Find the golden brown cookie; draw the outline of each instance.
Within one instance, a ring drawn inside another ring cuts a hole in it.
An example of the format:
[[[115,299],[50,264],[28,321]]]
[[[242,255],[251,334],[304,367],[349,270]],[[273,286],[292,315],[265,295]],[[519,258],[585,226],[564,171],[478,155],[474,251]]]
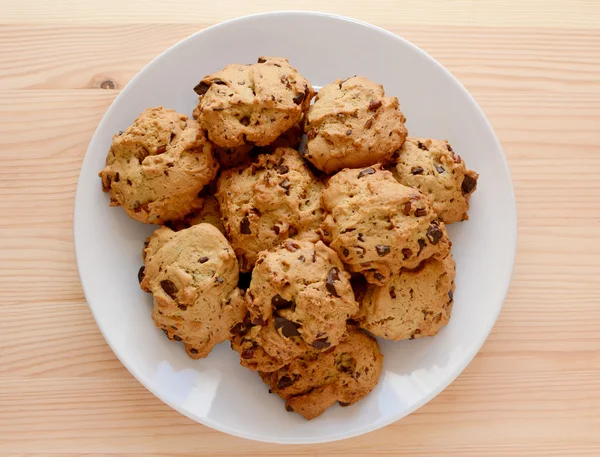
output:
[[[468,219],[469,199],[477,185],[478,174],[466,168],[465,163],[459,155],[455,154],[448,142],[433,139],[415,138],[409,137],[401,148],[399,156],[395,162],[394,173],[400,183],[418,189],[430,199],[434,210],[445,224],[463,221]]]
[[[153,319],[157,327],[161,328],[171,340],[183,342],[188,355],[194,359],[206,357],[214,346],[230,338],[230,329],[243,320],[246,313],[246,306],[241,291],[237,289],[238,277],[238,265],[234,252],[223,235],[212,225],[203,223],[177,232],[165,227],[159,228],[147,241],[147,245],[144,251],[145,265],[140,271],[139,276],[142,290],[153,294],[154,300]]]
[[[277,371],[268,373],[260,373],[263,380],[269,386],[271,391],[286,400],[286,409],[297,413],[309,420],[321,415],[325,410],[337,402],[344,406],[352,405],[366,396],[377,385],[382,369],[383,358],[376,340],[358,329],[349,327],[347,338],[338,345],[324,352],[309,351]]]
[[[410,339],[436,335],[441,328],[448,323],[452,307],[455,287],[455,263],[450,253],[443,259],[431,258],[425,261],[415,270],[405,270],[393,275],[384,286],[369,285],[362,299],[360,311],[355,318],[361,326],[376,336],[394,340]]]
[[[211,141],[223,148],[234,148],[246,145],[266,146],[298,122],[309,106],[314,94],[312,86],[286,59],[273,57],[260,57],[257,64],[247,65],[228,64],[224,69],[203,78],[194,89],[199,96],[199,102],[195,114],[202,128],[206,130]]]
[[[273,152],[280,147],[292,148],[297,150],[302,140],[303,130],[301,124],[296,124],[286,131],[273,142],[269,145],[264,147],[257,147],[250,144],[245,144],[239,147],[227,148],[215,147],[214,154],[222,169],[225,169],[240,166],[249,166],[259,155]]]
[[[263,154],[248,168],[240,168],[225,170],[219,177],[216,196],[220,203],[222,216],[227,235],[239,258],[241,271],[250,271],[255,263],[259,252],[273,248],[288,238],[316,241],[320,238],[316,232],[322,220],[323,214],[321,203],[322,184],[317,181],[297,151],[287,148],[279,148],[272,154]]]
[[[241,363],[253,370],[273,371],[312,348],[318,350],[324,350],[339,343],[346,332],[346,320],[358,311],[349,277],[337,255],[320,241],[315,244],[307,241],[286,240],[281,247],[267,252],[261,252],[252,276],[250,286],[247,292],[250,327],[241,328],[232,345],[241,355]]]
[[[220,208],[217,200],[213,195],[208,195],[203,198],[203,204],[201,208],[187,215],[181,220],[169,222],[167,226],[173,230],[176,231],[182,230],[201,223],[207,223],[212,225],[218,229],[221,233],[225,234],[225,230],[221,220]]]
[[[323,193],[323,206],[328,213],[322,225],[323,237],[337,253],[350,271],[363,273],[369,283],[382,285],[386,283],[390,276],[403,268],[415,268],[424,260],[432,256],[444,257],[449,251],[451,244],[447,236],[444,223],[439,221],[428,199],[417,190],[399,184],[390,172],[382,169],[380,164],[363,169],[345,169],[330,178]]]
[[[306,125],[307,141],[304,157],[315,165],[315,167],[327,173],[333,173],[344,168],[358,168],[390,161],[393,155],[404,143],[407,133],[404,123],[406,119],[400,110],[397,97],[384,96],[384,87],[363,77],[354,77],[343,81],[339,80],[322,88],[308,112]]]
[[[218,164],[213,156],[212,146],[196,122],[173,110],[160,107],[145,110],[128,129],[115,135],[106,160],[106,168],[100,172],[103,190],[110,193],[111,206],[122,206],[131,218],[145,223],[162,224],[167,221],[180,219],[192,211],[202,206],[202,200],[197,194],[215,177],[218,170]]]

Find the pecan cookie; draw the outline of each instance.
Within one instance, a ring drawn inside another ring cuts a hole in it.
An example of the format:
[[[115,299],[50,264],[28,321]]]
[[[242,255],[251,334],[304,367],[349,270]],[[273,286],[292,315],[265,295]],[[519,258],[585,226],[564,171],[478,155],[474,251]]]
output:
[[[281,247],[272,251],[262,252],[253,271],[250,286],[247,291],[250,326],[244,324],[234,331],[237,335],[232,345],[241,355],[241,363],[253,370],[274,371],[310,349],[324,350],[339,343],[346,332],[346,320],[358,311],[349,277],[337,255],[320,241],[315,244],[307,241],[286,240]]]
[[[203,223],[177,232],[165,227],[158,228],[148,240],[144,253],[144,265],[138,274],[142,290],[153,294],[154,300],[153,319],[157,327],[161,328],[171,340],[183,342],[188,355],[194,359],[206,357],[214,346],[230,338],[230,329],[243,320],[246,313],[245,302],[238,287],[238,265],[234,252],[222,234],[212,225]]]
[[[110,194],[111,206],[122,206],[131,218],[146,223],[163,224],[167,221],[180,219],[192,211],[202,206],[202,200],[197,194],[217,175],[218,165],[213,156],[213,148],[196,122],[173,110],[158,107],[146,110],[137,118],[132,126],[114,136],[106,161],[106,168],[99,173],[104,191]]]
[[[436,335],[441,328],[448,323],[452,307],[455,287],[455,263],[450,253],[443,259],[431,258],[425,261],[415,270],[403,270],[393,275],[384,286],[369,285],[361,301],[360,312],[355,318],[361,326],[376,336],[394,340],[417,338]]]
[[[259,252],[273,248],[288,238],[316,241],[320,238],[316,232],[322,220],[323,214],[321,203],[322,184],[317,181],[297,151],[287,148],[279,148],[272,154],[261,154],[250,167],[225,170],[219,177],[216,196],[220,203],[222,216],[227,235],[239,258],[241,271],[250,271],[255,263]]]
[[[194,89],[199,96],[199,102],[195,114],[202,128],[206,130],[211,141],[223,148],[232,148],[248,145],[266,146],[299,121],[303,113],[307,110],[314,95],[314,91],[309,82],[288,63],[287,59],[272,57],[259,57],[258,63],[249,65],[228,65],[224,69],[203,78]]]
[[[271,391],[286,400],[286,409],[297,413],[309,420],[321,415],[326,409],[338,402],[343,406],[349,406],[364,398],[377,385],[382,369],[383,358],[376,340],[357,329],[348,327],[348,337],[335,347],[324,352],[309,351],[277,371],[268,373],[260,372],[262,379],[269,386]]]
[[[380,164],[366,169],[345,169],[330,178],[323,193],[323,206],[328,213],[322,225],[322,231],[324,238],[337,253],[352,272],[361,272],[369,283],[382,285],[386,283],[390,276],[403,268],[416,268],[420,262],[434,255],[444,257],[449,251],[451,244],[447,236],[444,223],[439,221],[428,199],[417,190],[398,183],[390,172],[382,169]]]
[[[413,138],[408,138],[401,149],[393,170],[399,182],[404,185],[417,188],[431,200],[433,208],[443,222],[447,224],[463,221],[468,219],[469,200],[472,193],[476,190],[478,174],[466,168],[464,160],[454,152],[448,142],[433,139]]]
[[[396,97],[384,96],[384,87],[363,77],[354,77],[343,81],[339,80],[322,88],[308,112],[305,128],[307,135],[307,143],[304,153],[305,158],[313,163],[315,167],[327,173],[332,173],[345,168],[356,168],[388,162],[405,141],[408,132],[403,124],[406,120],[399,108],[399,103]]]

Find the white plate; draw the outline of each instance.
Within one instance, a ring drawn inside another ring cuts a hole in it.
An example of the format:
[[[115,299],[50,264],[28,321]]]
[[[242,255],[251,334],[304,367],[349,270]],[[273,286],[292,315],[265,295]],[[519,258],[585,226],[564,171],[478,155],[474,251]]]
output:
[[[441,392],[476,355],[494,325],[508,289],[516,247],[516,212],[509,170],[496,136],[478,105],[456,79],[430,56],[402,38],[376,27],[345,18],[305,12],[281,12],[244,17],[208,28],[175,45],[149,64],[123,90],[102,119],[85,156],[77,190],[74,221],[76,258],[86,299],[107,342],[128,370],[157,397],[187,416],[214,429],[249,439],[285,443],[316,443],[351,437],[385,426],[414,411]],[[232,63],[252,63],[261,55],[285,56],[315,87],[358,74],[383,84],[387,94],[398,96],[411,135],[448,139],[470,168],[480,173],[478,188],[471,201],[470,221],[449,227],[457,266],[457,287],[451,323],[435,337],[399,342],[381,341],[385,357],[383,374],[378,385],[366,399],[349,408],[332,407],[320,417],[308,422],[296,414],[286,412],[282,400],[269,392],[257,375],[239,366],[238,355],[225,343],[216,348],[207,359],[195,361],[188,358],[180,344],[170,343],[151,321],[151,297],[140,290],[137,279],[143,241],[155,227],[134,222],[119,208],[110,208],[97,174],[102,168],[114,133],[127,127],[145,108],[162,105],[190,115],[198,99],[192,89],[203,76]]]

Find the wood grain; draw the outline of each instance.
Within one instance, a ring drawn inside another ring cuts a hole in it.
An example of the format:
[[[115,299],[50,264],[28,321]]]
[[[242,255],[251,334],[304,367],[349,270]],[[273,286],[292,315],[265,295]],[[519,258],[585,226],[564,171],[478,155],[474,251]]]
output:
[[[381,430],[346,441],[315,446],[288,447],[250,442],[221,434],[188,420],[156,399],[125,370],[104,342],[85,303],[75,264],[72,239],[73,201],[81,161],[98,122],[120,89],[152,58],[184,37],[220,20],[252,12],[299,6],[288,1],[220,2],[63,1],[59,2],[0,0],[0,214],[0,384],[0,455],[21,457],[66,455],[79,456],[351,456],[600,456],[600,172],[600,2],[522,1],[379,1],[374,8],[359,0],[300,3],[303,9],[319,8],[376,23],[415,42],[452,71],[483,106],[505,149],[514,181],[519,215],[518,253],[512,285],[499,321],[480,353],[459,378],[437,398],[412,415]]]

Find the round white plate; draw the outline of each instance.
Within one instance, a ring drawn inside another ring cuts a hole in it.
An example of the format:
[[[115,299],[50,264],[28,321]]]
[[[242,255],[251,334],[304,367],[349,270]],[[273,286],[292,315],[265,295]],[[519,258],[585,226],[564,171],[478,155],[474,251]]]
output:
[[[255,440],[285,443],[315,443],[347,438],[380,428],[414,411],[441,392],[476,355],[494,325],[509,286],[516,246],[516,211],[511,181],[504,155],[492,129],[478,105],[455,78],[427,54],[402,38],[379,28],[342,17],[304,12],[279,12],[241,18],[210,27],[173,46],[145,67],[121,92],[103,118],[89,146],[80,175],[75,204],[74,227],[76,257],[86,299],[107,342],[128,370],[156,396],[188,417],[220,431]],[[190,360],[181,345],[168,341],[151,320],[152,297],[139,289],[137,278],[143,242],[155,227],[130,220],[121,208],[110,208],[97,174],[102,168],[114,133],[127,127],[146,108],[161,105],[190,115],[198,99],[192,89],[202,77],[231,63],[253,63],[261,55],[283,56],[317,87],[338,79],[360,74],[383,84],[387,94],[399,97],[410,135],[448,139],[470,168],[480,173],[478,188],[473,197],[469,220],[449,227],[457,269],[457,287],[451,322],[436,337],[397,342],[380,341],[385,365],[379,384],[368,397],[350,408],[333,407],[312,422],[286,411],[281,398],[270,394],[258,376],[240,366],[237,354],[226,343],[217,347],[206,360]]]

